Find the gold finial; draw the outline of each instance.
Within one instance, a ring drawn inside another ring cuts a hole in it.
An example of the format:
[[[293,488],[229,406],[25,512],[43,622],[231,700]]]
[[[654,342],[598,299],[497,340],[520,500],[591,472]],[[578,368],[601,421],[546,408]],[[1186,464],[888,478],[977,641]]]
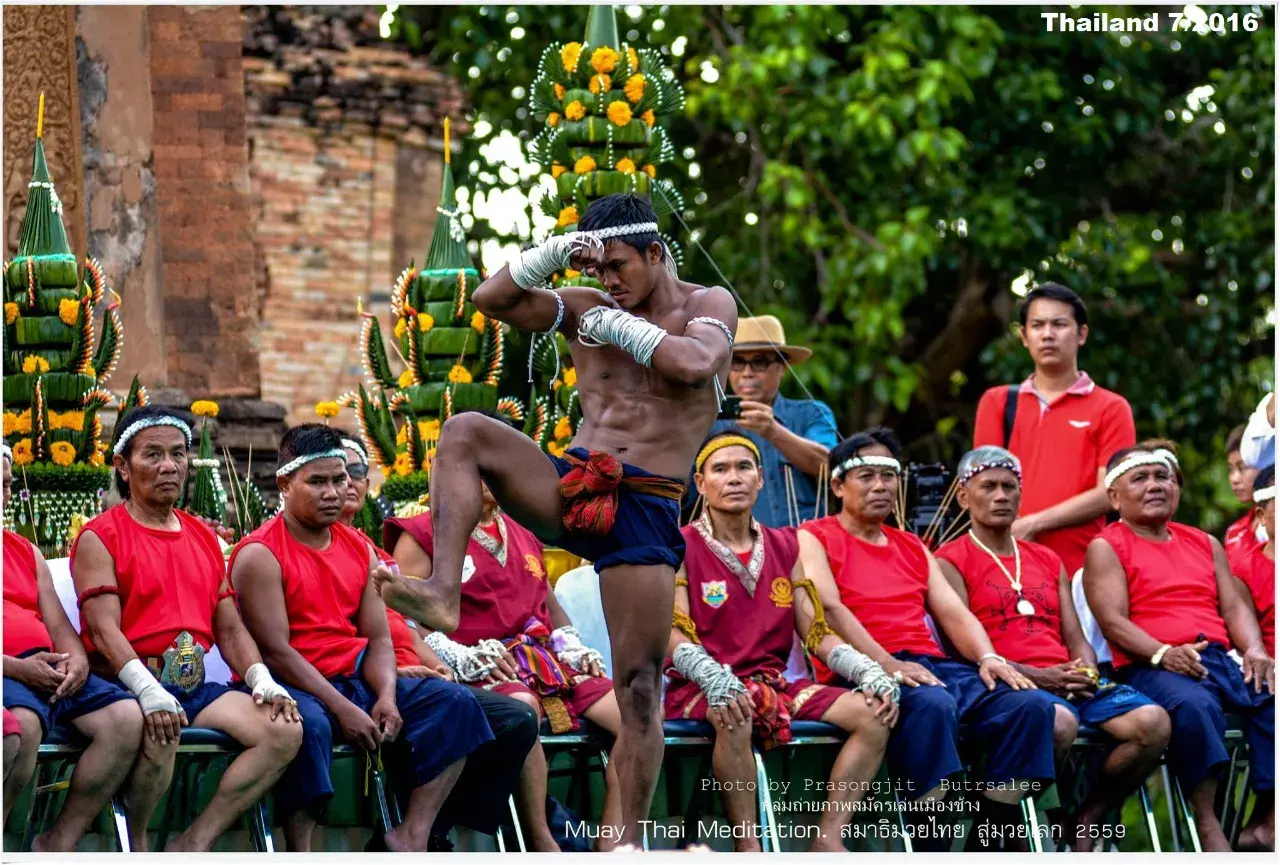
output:
[[[39,96],[38,109],[38,113],[36,138],[41,140],[43,132],[43,124],[45,109],[45,95],[42,91]]]
[[[450,141],[450,120],[447,116],[443,121],[444,137],[444,160],[446,164],[450,164],[451,160]]]

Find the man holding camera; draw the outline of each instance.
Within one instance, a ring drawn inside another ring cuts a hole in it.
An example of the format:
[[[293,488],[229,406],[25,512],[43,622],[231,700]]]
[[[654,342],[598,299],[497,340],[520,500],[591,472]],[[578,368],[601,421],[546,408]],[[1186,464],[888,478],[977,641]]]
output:
[[[712,434],[732,429],[743,430],[760,451],[764,484],[752,514],[760,524],[773,528],[791,527],[826,514],[826,484],[818,481],[825,473],[828,454],[839,438],[832,409],[818,400],[791,400],[778,393],[787,365],[798,365],[813,355],[811,349],[788,345],[781,322],[774,315],[739,319],[729,378],[733,395],[726,400]]]

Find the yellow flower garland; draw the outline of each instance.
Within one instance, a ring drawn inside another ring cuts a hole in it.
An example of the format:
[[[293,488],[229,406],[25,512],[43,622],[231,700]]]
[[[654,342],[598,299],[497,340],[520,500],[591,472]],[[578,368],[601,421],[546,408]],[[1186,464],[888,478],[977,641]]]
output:
[[[575,100],[565,107],[565,117],[571,121],[576,121],[580,120],[585,116],[586,112],[585,108],[580,101]]]
[[[630,66],[633,71],[639,70],[640,64],[640,60],[637,51],[632,46],[627,46],[626,50]]]
[[[641,119],[650,127],[654,126],[656,122],[656,117],[654,111],[651,109],[646,111],[641,115]]]
[[[424,333],[430,331],[434,326],[434,319],[430,314],[424,313],[420,313],[417,317],[417,325],[419,330]]]
[[[576,73],[579,65],[582,46],[580,42],[571,42],[562,47],[560,54],[563,66],[566,72],[572,74]]]
[[[66,299],[62,299],[59,304],[59,317],[63,323],[69,326],[73,326],[78,322],[80,313],[80,305],[77,301]]]
[[[609,73],[614,70],[620,57],[617,51],[607,46],[602,46],[595,49],[592,53],[590,62],[593,69],[598,73]]]
[[[641,74],[635,74],[629,78],[624,88],[624,93],[628,99],[633,103],[638,103],[642,100],[645,90],[645,77]]]
[[[547,120],[547,124],[552,127],[556,127],[559,123],[561,119],[561,115],[555,111],[548,114]]]
[[[410,457],[408,453],[398,453],[394,461],[393,470],[398,476],[406,476],[413,472],[413,465]]]
[[[393,331],[394,336],[398,339],[402,339],[407,331],[407,324],[405,318],[399,318],[394,326]]]
[[[576,386],[578,378],[577,379],[576,368],[571,367],[564,370],[563,375],[563,380],[566,385],[571,386]]]
[[[650,164],[648,165],[644,165],[642,169],[646,174],[652,178],[656,178],[656,166]]]
[[[566,416],[562,416],[556,423],[554,428],[553,435],[556,440],[562,440],[572,437],[572,429],[570,419]]]
[[[316,404],[315,408],[315,412],[318,416],[327,420],[337,416],[341,411],[341,405],[335,401],[323,401]]]
[[[17,426],[18,418],[16,414],[12,412],[3,412],[3,436],[7,437],[12,435],[17,432]]]
[[[15,465],[24,465],[31,464],[34,459],[31,439],[23,439],[15,443],[12,448]]]
[[[20,314],[19,308],[16,303],[9,302],[4,304],[5,321],[7,325],[11,325],[19,318]]]
[[[410,387],[416,382],[412,370],[406,369],[400,375],[397,382],[399,387],[403,389]]]
[[[566,88],[558,82],[553,84],[553,89],[556,99],[563,100],[566,92]]]
[[[204,417],[217,417],[219,412],[219,406],[215,401],[209,400],[197,400],[191,406],[191,411],[194,415]]]
[[[425,441],[434,441],[439,439],[441,430],[441,422],[437,419],[418,422],[419,437]]]
[[[558,227],[563,227],[577,223],[579,219],[579,215],[575,207],[571,205],[562,209],[559,214],[557,222]]]
[[[601,74],[592,77],[589,83],[590,92],[597,95],[603,92],[608,92],[612,87],[612,77],[606,74]]]
[[[50,368],[49,363],[42,357],[31,355],[24,359],[22,365],[22,372],[29,374],[33,374],[37,373],[42,374],[48,372]]]
[[[454,365],[450,370],[448,377],[449,383],[472,383],[472,375],[466,368],[460,365]]]
[[[635,163],[629,158],[624,157],[616,162],[614,166],[614,169],[625,174],[634,174],[637,169]]]
[[[566,167],[558,163],[553,163],[551,167],[551,171],[553,178],[557,178],[568,170]]]
[[[632,120],[632,111],[630,105],[623,101],[618,100],[609,104],[607,111],[607,118],[614,124],[620,127],[625,126]]]
[[[76,449],[72,444],[62,441],[52,442],[50,448],[51,458],[54,463],[59,466],[69,466],[74,462],[76,454]]]
[[[593,157],[589,155],[585,155],[576,160],[573,169],[575,174],[585,174],[593,171],[597,169],[597,164]]]
[[[477,311],[472,316],[470,320],[470,325],[478,334],[483,334],[486,322],[485,316],[481,313]]]

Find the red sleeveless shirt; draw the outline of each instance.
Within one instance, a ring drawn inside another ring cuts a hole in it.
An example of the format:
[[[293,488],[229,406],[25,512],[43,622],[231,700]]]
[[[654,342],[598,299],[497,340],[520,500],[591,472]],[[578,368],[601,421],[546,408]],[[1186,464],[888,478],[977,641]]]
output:
[[[1249,549],[1248,553],[1237,556],[1232,566],[1233,574],[1243,581],[1248,588],[1256,611],[1264,645],[1268,653],[1274,658],[1275,654],[1275,605],[1276,601],[1275,580],[1276,564],[1263,553],[1265,545],[1255,545]]]
[[[1029,617],[1016,611],[1018,597],[1006,575],[989,555],[978,547],[967,534],[939,548],[935,556],[954,565],[963,578],[968,594],[968,606],[982,624],[996,652],[1013,662],[1044,668],[1072,660],[1062,636],[1058,586],[1063,565],[1059,556],[1048,547],[1027,541],[1017,541],[1021,559],[1021,580],[1024,597],[1034,605],[1036,613]],[[1000,556],[1001,561],[1010,574],[1018,574],[1014,556]]]
[[[500,512],[497,517],[508,538],[504,565],[473,537],[469,540],[466,553],[474,569],[464,566],[459,628],[448,637],[463,645],[474,645],[484,639],[506,640],[524,633],[527,622],[534,617],[551,630],[551,621],[547,603],[548,583],[542,561],[542,543],[530,532]],[[434,557],[433,532],[430,513],[408,518],[392,518],[384,522],[384,544],[392,550],[402,533],[408,533],[430,557]]]
[[[688,579],[689,611],[702,645],[718,663],[728,664],[739,678],[759,673],[782,674],[786,668],[794,641],[795,629],[791,574],[798,556],[796,534],[762,526],[763,561],[753,595],[749,593],[741,580],[708,545],[696,528],[690,525],[680,529],[686,544],[685,567]]]
[[[31,542],[15,533],[3,530],[3,654],[15,657],[34,650],[52,650],[52,641],[39,610],[35,555]]]
[[[1199,529],[1172,522],[1168,524],[1170,541],[1158,542],[1139,537],[1123,521],[1106,526],[1101,535],[1112,547],[1126,574],[1129,598],[1129,619],[1155,640],[1175,646],[1195,642],[1201,634],[1209,641],[1230,648],[1230,641],[1220,611],[1213,553],[1209,536]],[[1116,668],[1134,661],[1113,643],[1112,649]]]
[[[280,564],[289,628],[289,644],[326,678],[355,675],[358,658],[369,640],[357,632],[356,620],[369,575],[370,541],[358,531],[340,524],[330,526],[330,545],[324,550],[315,550],[293,538],[282,515],[273,518],[241,541],[233,552],[228,570],[234,566],[236,556],[247,546],[257,543],[267,548]]]
[[[882,547],[854,537],[840,523],[837,515],[803,523],[799,528],[812,534],[824,547],[842,601],[880,646],[890,654],[905,651],[936,657],[943,656],[924,620],[930,568],[924,546],[915,536],[887,526],[882,529],[887,541]]]
[[[181,528],[175,533],[142,525],[131,516],[124,504],[112,507],[86,524],[83,530],[97,536],[113,559],[121,609],[121,631],[139,658],[161,657],[184,630],[207,651],[214,645],[213,617],[227,573],[220,545],[214,532],[199,519],[181,510],[174,511]],[[96,652],[87,630],[80,636],[90,656]],[[73,567],[80,537],[69,552]]]

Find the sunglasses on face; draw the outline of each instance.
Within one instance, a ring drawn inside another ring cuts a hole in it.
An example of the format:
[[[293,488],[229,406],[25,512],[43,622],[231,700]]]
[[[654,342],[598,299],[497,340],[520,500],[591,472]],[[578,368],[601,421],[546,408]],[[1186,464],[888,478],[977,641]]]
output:
[[[369,473],[369,467],[361,463],[349,463],[346,467],[348,476],[353,480],[359,481],[367,478]]]
[[[734,357],[731,361],[731,370],[735,372],[740,372],[749,366],[751,370],[758,373],[762,373],[766,371],[772,366],[780,362],[776,357],[755,357],[750,359],[739,357]]]

